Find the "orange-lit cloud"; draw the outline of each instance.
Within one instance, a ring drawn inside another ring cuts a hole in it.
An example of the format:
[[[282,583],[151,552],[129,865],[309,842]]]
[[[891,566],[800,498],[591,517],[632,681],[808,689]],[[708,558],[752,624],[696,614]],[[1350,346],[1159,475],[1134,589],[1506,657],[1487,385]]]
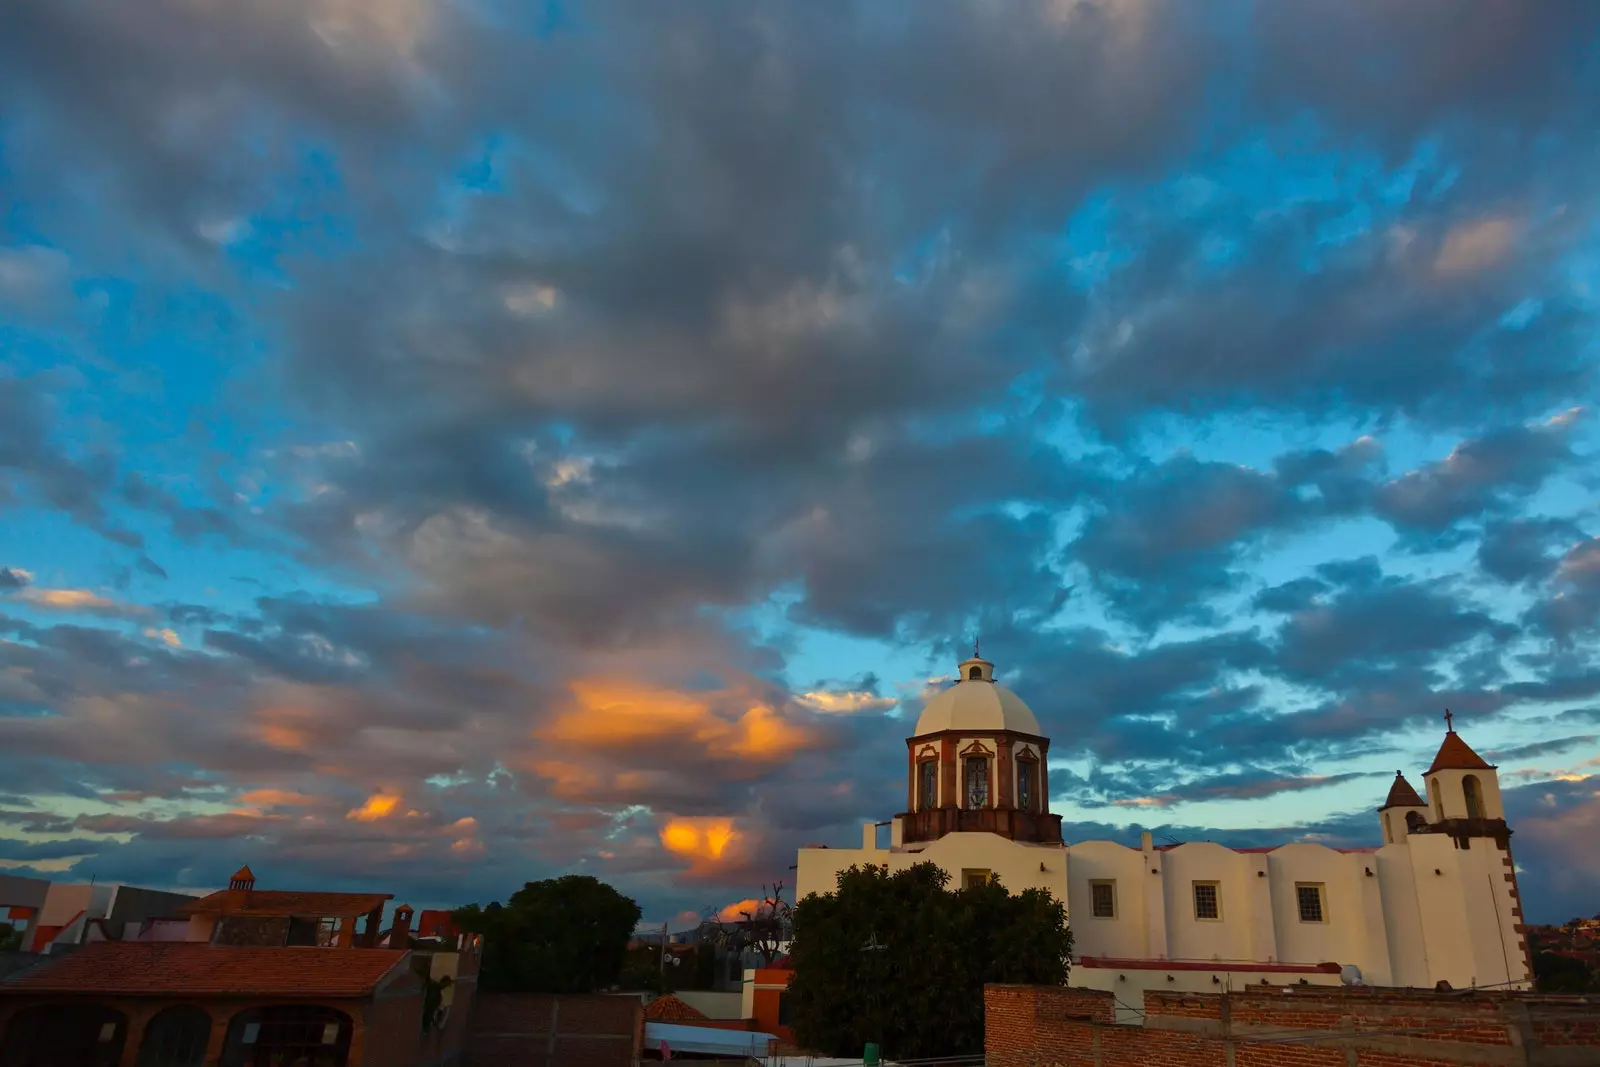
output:
[[[299,728],[279,723],[268,722],[256,726],[253,731],[259,740],[272,747],[292,751],[305,751],[309,746],[306,732]]]
[[[716,867],[728,856],[730,847],[738,842],[741,836],[730,819],[722,817],[670,817],[660,829],[660,839],[664,847],[673,854],[690,861],[692,870],[702,871]]]
[[[570,687],[577,706],[556,718],[541,734],[544,739],[595,748],[630,748],[670,740],[694,743],[714,754],[761,760],[777,760],[816,741],[812,732],[786,719],[771,705],[735,690],[704,696],[636,683],[587,679],[573,682]],[[734,705],[733,713],[720,713],[711,702]]]
[[[138,605],[127,604],[84,589],[28,587],[24,589],[17,598],[36,607],[65,611],[80,612],[128,618],[142,617],[150,614],[150,610]]]
[[[763,902],[752,898],[748,898],[727,905],[718,912],[716,917],[723,922],[733,922],[741,920],[748,916],[755,916],[760,914],[763,908]]]
[[[396,809],[401,798],[395,795],[379,793],[371,796],[359,807],[347,812],[346,819],[364,822],[376,821],[390,816]]]

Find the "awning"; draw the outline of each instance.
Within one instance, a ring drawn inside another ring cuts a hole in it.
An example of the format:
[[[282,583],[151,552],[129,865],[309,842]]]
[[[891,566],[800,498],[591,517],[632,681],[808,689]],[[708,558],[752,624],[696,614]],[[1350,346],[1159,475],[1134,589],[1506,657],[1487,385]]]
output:
[[[646,1022],[644,1047],[648,1050],[655,1050],[663,1040],[672,1052],[693,1052],[764,1058],[767,1054],[769,1041],[778,1040],[774,1034],[669,1023]]]

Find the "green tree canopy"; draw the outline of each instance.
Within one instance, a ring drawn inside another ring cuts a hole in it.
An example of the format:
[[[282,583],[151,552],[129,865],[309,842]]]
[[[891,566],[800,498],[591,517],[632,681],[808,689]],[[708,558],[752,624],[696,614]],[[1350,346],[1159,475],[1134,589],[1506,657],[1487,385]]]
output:
[[[890,874],[886,867],[853,867],[839,874],[835,893],[809,896],[795,907],[791,959],[795,972],[787,991],[790,1018],[798,1043],[816,1052],[836,1056],[860,1055],[866,1042],[878,1041],[885,1055],[904,1058],[976,1054],[983,1049],[983,987],[985,983],[1066,984],[1072,943],[1063,903],[1039,888],[1011,895],[997,882],[960,890],[947,889],[948,875],[930,862]]]
[[[480,987],[486,991],[525,991],[555,993],[591,992],[614,985],[623,967],[627,945],[642,914],[636,902],[591,876],[568,875],[556,879],[527,883],[503,906],[495,901],[482,909],[474,903],[452,913],[458,928],[484,936],[484,956],[479,977]]]

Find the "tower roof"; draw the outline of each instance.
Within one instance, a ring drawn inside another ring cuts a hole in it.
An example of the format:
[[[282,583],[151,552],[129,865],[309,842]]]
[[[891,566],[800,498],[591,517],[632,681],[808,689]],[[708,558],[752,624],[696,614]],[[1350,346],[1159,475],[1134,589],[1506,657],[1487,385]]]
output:
[[[1442,769],[1483,770],[1494,769],[1484,760],[1451,728],[1447,733],[1431,765],[1425,773],[1429,774]]]
[[[1010,731],[1035,736],[1041,735],[1038,720],[1024,701],[1013,692],[993,681],[993,664],[975,655],[960,664],[960,681],[932,697],[925,705],[915,727],[916,736],[949,730],[966,731]]]
[[[1395,779],[1392,784],[1385,802],[1379,811],[1397,807],[1426,807],[1425,803],[1409,782],[1404,776],[1402,772],[1397,770]]]

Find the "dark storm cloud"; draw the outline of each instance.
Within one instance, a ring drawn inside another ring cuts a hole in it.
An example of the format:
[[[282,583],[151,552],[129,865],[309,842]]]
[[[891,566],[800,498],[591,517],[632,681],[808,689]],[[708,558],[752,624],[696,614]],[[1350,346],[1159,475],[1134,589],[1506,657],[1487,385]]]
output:
[[[1600,738],[1592,734],[1571,736],[1517,746],[1506,749],[1489,751],[1486,755],[1488,759],[1500,761],[1533,759],[1566,751],[1581,746],[1594,747]]]
[[[1577,635],[1592,632],[1600,623],[1600,538],[1591,538],[1574,544],[1562,558],[1549,582],[1550,592],[1546,599],[1530,608],[1525,616],[1529,623],[1563,643],[1571,642]]]
[[[1515,636],[1515,629],[1461,598],[1447,582],[1415,582],[1381,577],[1362,560],[1345,569],[1345,576],[1356,580],[1315,600],[1290,605],[1282,594],[1257,605],[1293,609],[1277,633],[1277,665],[1288,677],[1325,686],[1355,683],[1375,672],[1426,667],[1442,652],[1481,638],[1503,643]],[[1324,568],[1326,575],[1339,575],[1339,568]]]
[[[1375,513],[1398,528],[1423,532],[1438,532],[1465,518],[1481,518],[1505,507],[1511,500],[1531,494],[1553,473],[1577,460],[1569,442],[1577,412],[1571,412],[1540,426],[1508,428],[1459,444],[1450,456],[1384,484],[1376,492]]]
[[[1477,554],[1479,564],[1485,572],[1506,583],[1521,583],[1542,580],[1554,572],[1559,562],[1549,551],[1558,546],[1568,546],[1584,539],[1581,529],[1570,520],[1533,518],[1495,521],[1487,524]]]

